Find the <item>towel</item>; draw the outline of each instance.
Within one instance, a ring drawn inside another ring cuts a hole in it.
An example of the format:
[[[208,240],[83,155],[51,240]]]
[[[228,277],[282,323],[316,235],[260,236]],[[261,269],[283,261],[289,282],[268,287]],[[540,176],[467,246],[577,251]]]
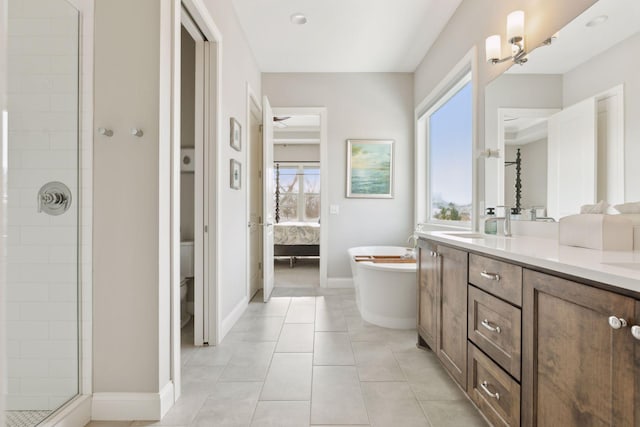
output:
[[[574,246],[600,250],[629,251],[633,250],[633,229],[631,220],[620,215],[588,214],[587,215],[579,214],[561,218],[559,222],[559,243],[562,245]]]
[[[614,206],[615,209],[622,214],[640,214],[640,201],[636,202],[633,202],[615,205]]]
[[[590,204],[582,205],[580,210],[580,214],[603,214],[607,212],[607,207],[608,209],[609,204],[603,200],[601,200],[601,201],[595,204]]]

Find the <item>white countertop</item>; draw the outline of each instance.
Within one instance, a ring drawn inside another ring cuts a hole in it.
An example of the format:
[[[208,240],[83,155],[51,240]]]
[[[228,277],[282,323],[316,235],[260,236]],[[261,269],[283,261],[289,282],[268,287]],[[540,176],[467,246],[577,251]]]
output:
[[[434,231],[416,232],[420,237],[469,250],[479,252],[513,261],[535,266],[585,279],[610,285],[640,294],[640,251],[626,252],[603,251],[559,245],[557,240],[524,236],[518,236],[508,237],[482,234],[483,238],[462,237],[466,233],[462,232],[456,237],[454,232]],[[477,235],[482,233],[472,233]]]

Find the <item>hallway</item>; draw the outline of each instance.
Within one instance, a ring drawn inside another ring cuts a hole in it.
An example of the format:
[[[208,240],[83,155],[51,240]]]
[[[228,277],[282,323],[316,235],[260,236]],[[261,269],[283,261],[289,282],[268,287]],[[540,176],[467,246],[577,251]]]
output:
[[[283,296],[288,288],[283,288],[269,303],[252,302],[243,316],[219,346],[199,348],[183,345],[183,395],[160,423],[141,422],[127,423],[90,423],[91,427],[117,427],[166,425],[173,426],[292,426],[329,425],[414,426],[486,426],[485,422],[441,367],[432,353],[417,349],[415,331],[400,331],[381,328],[365,323],[358,314],[353,289],[308,289],[314,296]],[[183,343],[194,342],[188,337],[183,337]]]

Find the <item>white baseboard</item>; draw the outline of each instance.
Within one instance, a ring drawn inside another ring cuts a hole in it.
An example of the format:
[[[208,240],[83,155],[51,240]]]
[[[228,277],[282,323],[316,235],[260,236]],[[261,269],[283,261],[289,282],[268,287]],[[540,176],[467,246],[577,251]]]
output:
[[[330,288],[352,288],[354,287],[352,278],[350,277],[345,277],[341,278],[337,277],[338,278],[328,278],[327,281],[327,287]]]
[[[173,404],[174,389],[173,382],[169,382],[159,393],[120,393],[116,392],[98,393],[93,393],[93,398],[91,416],[91,420],[106,421],[150,420],[160,420],[165,413],[170,409]]]
[[[79,395],[67,404],[48,420],[41,424],[42,427],[75,427],[84,426],[91,421],[91,395]]]
[[[224,318],[221,323],[220,330],[220,335],[218,338],[218,342],[221,342],[226,335],[240,318],[247,308],[249,302],[247,297],[244,297],[234,308],[229,315]]]

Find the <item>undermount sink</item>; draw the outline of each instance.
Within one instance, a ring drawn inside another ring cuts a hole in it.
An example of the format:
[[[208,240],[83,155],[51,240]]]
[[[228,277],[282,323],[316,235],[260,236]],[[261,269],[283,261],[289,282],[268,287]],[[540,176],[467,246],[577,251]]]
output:
[[[446,232],[442,234],[454,237],[468,239],[484,239],[485,235],[481,233],[469,232]]]

